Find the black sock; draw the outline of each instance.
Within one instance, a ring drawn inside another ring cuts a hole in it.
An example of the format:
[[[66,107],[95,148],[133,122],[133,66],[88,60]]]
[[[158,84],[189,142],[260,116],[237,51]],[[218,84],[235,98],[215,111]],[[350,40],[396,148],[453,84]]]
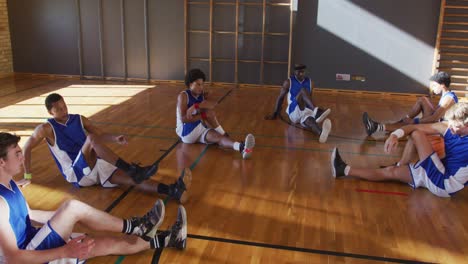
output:
[[[167,232],[163,232],[157,235],[149,241],[150,243],[150,248],[152,249],[163,248],[166,246],[165,243],[165,239],[169,233]]]
[[[239,146],[239,151],[242,153],[245,147],[245,143],[243,142],[241,142]]]
[[[127,234],[132,234],[132,233],[134,229],[133,223],[132,223],[131,219],[124,219],[123,222],[123,226],[122,233]]]
[[[170,187],[168,185],[161,183],[159,183],[157,188],[157,192],[160,194],[162,194],[169,195]]]
[[[119,157],[115,165],[116,167],[126,172],[129,171],[130,167],[130,164],[129,164],[120,158]]]

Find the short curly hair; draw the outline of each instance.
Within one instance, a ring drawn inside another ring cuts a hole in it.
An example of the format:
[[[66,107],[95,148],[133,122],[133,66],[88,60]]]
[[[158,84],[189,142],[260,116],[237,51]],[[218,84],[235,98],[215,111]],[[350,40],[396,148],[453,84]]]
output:
[[[47,96],[45,100],[45,105],[48,111],[50,111],[52,109],[53,105],[53,103],[55,103],[63,99],[63,98],[60,94],[54,93],[52,93]]]
[[[185,84],[188,88],[190,85],[190,84],[199,79],[202,79],[204,82],[206,79],[206,77],[202,70],[195,68],[197,69],[192,69],[186,74],[185,79]]]

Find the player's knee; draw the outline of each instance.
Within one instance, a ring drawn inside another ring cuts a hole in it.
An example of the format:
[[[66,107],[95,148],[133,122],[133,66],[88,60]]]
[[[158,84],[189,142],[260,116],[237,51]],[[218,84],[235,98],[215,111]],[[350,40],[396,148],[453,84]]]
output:
[[[87,137],[87,141],[91,143],[91,145],[92,145],[96,144],[98,140],[98,136],[97,136],[93,134],[88,134]]]
[[[425,134],[422,131],[416,130],[412,132],[410,136],[411,140],[416,141],[421,140],[419,139],[425,138]]]
[[[62,203],[61,207],[61,211],[62,210],[69,212],[75,212],[79,210],[77,210],[82,204],[82,202],[72,199],[70,199]]]

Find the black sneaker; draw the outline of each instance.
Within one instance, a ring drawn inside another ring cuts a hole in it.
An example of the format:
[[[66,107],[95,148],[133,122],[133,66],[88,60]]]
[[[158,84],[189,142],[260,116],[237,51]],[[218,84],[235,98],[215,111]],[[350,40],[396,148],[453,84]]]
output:
[[[187,232],[187,220],[185,208],[181,205],[179,205],[177,219],[175,223],[173,225],[170,230],[163,232],[167,235],[165,239],[165,247],[169,247],[176,248],[182,250],[186,248]]]
[[[331,163],[332,173],[333,177],[341,177],[345,176],[345,172],[344,172],[347,165],[342,159],[339,154],[337,147],[335,147],[332,153],[331,158]]]
[[[369,117],[367,112],[364,112],[363,115],[362,119],[368,136],[370,136],[377,131],[378,127],[378,123],[374,121]]]
[[[328,109],[324,110],[318,107],[316,107],[316,111],[315,118],[317,123],[320,123],[327,118],[327,116],[331,113],[331,109]]]
[[[147,241],[153,238],[156,234],[158,229],[162,223],[164,219],[165,213],[165,207],[163,201],[160,199],[158,199],[152,209],[145,214],[144,216],[140,217],[134,217],[130,219],[134,228],[132,232],[133,235],[136,235]]]
[[[169,188],[169,197],[175,199],[179,201],[179,203],[183,203],[187,202],[189,198],[189,194],[188,189],[190,188],[192,179],[192,174],[190,169],[189,168],[185,168],[182,172],[181,176],[178,179],[175,183],[170,185]]]
[[[127,173],[133,180],[136,184],[139,184],[144,181],[148,179],[155,174],[158,169],[158,163],[154,163],[153,165],[142,167],[137,164],[133,163],[132,163]]]

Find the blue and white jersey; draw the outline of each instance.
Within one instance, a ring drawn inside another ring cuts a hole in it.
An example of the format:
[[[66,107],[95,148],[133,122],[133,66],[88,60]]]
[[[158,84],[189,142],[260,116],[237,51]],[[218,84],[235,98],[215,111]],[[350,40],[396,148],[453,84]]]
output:
[[[67,181],[71,183],[75,183],[79,181],[76,176],[72,166],[86,140],[86,133],[81,120],[81,115],[73,114],[69,114],[69,118],[65,124],[59,123],[54,118],[48,119],[48,122],[51,126],[53,130],[55,138],[55,143],[52,147],[48,141],[49,148],[62,174]]]
[[[468,182],[468,136],[460,136],[452,133],[448,128],[444,135],[445,151],[446,155],[442,162],[445,168],[444,176],[444,187],[448,193],[454,193],[464,188],[464,187]]]
[[[12,179],[10,182],[11,189],[7,187],[0,183],[0,197],[8,204],[9,208],[9,222],[15,235],[17,241],[17,245],[19,249],[25,249],[37,232],[37,229],[32,226],[29,216],[28,207],[24,197],[18,187]],[[0,250],[0,261],[2,258],[2,254]]]
[[[201,120],[200,120],[193,122],[186,123],[182,122],[182,117],[179,112],[180,112],[178,108],[176,112],[177,114],[177,120],[176,131],[179,136],[183,137],[191,133],[201,122]],[[203,102],[204,98],[203,94],[198,96],[199,97],[194,97],[190,89],[188,89],[183,92],[187,95],[187,109],[189,108],[196,103],[200,103]]]
[[[305,77],[303,81],[301,83],[293,74],[289,79],[290,84],[289,91],[287,96],[288,102],[288,107],[285,112],[289,115],[290,114],[294,111],[298,104],[296,98],[301,89],[304,88],[310,93],[313,91],[311,91],[312,83],[311,85],[311,80],[309,77]]]
[[[452,98],[455,103],[458,103],[458,98],[454,92],[450,91],[449,91],[446,93],[442,94],[442,95],[438,103],[438,106],[436,107],[440,107],[443,101],[449,98]]]

